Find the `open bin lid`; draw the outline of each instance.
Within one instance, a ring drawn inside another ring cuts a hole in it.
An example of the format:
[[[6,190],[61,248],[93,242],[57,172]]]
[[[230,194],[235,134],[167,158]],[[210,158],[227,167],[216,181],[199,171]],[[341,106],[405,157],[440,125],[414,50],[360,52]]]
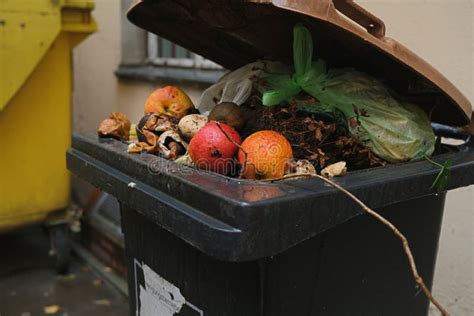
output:
[[[408,100],[421,106],[430,113],[432,121],[455,126],[468,125],[472,110],[470,102],[458,89],[433,67],[398,42],[385,36],[385,27],[384,23],[351,0],[239,0],[202,0],[198,1],[184,0],[137,0],[128,13],[129,20],[138,26],[172,41],[229,69],[234,69],[262,58],[281,61],[292,65],[292,30],[294,25],[299,22],[303,23],[312,33],[315,49],[315,56],[325,60],[330,68],[343,67],[353,67],[379,79]]]

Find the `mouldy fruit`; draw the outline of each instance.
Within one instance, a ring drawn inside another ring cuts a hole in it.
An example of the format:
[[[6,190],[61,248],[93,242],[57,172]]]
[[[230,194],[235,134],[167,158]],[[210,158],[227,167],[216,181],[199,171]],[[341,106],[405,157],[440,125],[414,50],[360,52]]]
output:
[[[167,87],[160,88],[154,91],[148,98],[145,103],[144,109],[144,113],[155,112],[161,114],[165,114],[180,118],[190,113],[194,110],[194,106],[192,102],[185,92],[178,87],[174,86],[165,86]]]
[[[244,115],[242,110],[237,104],[230,102],[222,102],[224,103],[217,104],[212,110],[209,115],[209,121],[216,121],[225,123],[231,126],[237,130],[241,130],[244,127],[245,123]]]
[[[276,131],[263,130],[252,134],[244,140],[238,153],[238,161],[242,169],[242,177],[249,179],[267,179],[280,178],[284,175],[288,165],[289,159],[293,158],[293,154],[291,146],[287,139]]]
[[[190,114],[185,116],[180,120],[178,125],[179,129],[180,132],[185,139],[189,141],[208,121],[208,119],[205,115],[195,114]]]
[[[236,130],[230,126],[224,123],[209,122],[196,133],[189,144],[188,149],[189,154],[192,160],[197,167],[222,174],[227,174],[232,170],[233,164],[233,158],[237,152],[238,148],[233,142],[231,142],[223,132],[224,131],[236,144],[240,144],[241,140],[240,136]]]
[[[149,112],[143,116],[139,122],[136,127],[136,131],[138,139],[141,142],[156,143],[152,140],[156,138],[154,135],[158,136],[162,133],[166,131],[173,130],[177,130],[177,123],[178,121],[175,117],[156,113]]]
[[[178,137],[180,137],[177,131],[178,127],[177,126],[178,119],[172,116],[150,112],[144,115],[136,127],[136,131],[138,142],[130,144],[127,151],[130,153],[139,153],[143,151],[151,153],[161,153],[166,159],[175,159],[173,158],[168,158],[176,156],[183,152],[182,147],[175,146],[176,150],[174,151],[177,155],[167,153],[166,150],[170,150],[173,148],[168,148],[165,150],[161,150],[165,147],[160,146],[160,136],[167,132],[171,132]],[[185,143],[180,138],[177,144],[181,142]],[[173,143],[171,147],[175,145]],[[185,152],[185,145],[184,150]]]
[[[174,160],[181,155],[185,154],[188,144],[184,141],[182,139],[179,134],[175,131],[170,130],[162,133],[158,140],[158,144],[159,152],[165,159]]]

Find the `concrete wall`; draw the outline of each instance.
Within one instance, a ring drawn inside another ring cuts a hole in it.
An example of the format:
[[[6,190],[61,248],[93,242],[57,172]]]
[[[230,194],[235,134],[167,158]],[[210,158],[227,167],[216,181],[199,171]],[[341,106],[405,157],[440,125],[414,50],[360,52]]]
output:
[[[444,74],[473,102],[474,44],[473,35],[474,13],[473,0],[360,0],[358,2],[385,21],[388,36],[395,38],[427,60]],[[123,111],[134,121],[138,121],[141,114],[143,103],[147,96],[158,84],[153,84],[138,82],[124,82],[116,79],[114,72],[120,62],[121,32],[120,0],[96,0],[96,9],[94,14],[99,24],[99,31],[88,39],[75,50],[74,65],[75,70],[74,109],[74,130],[79,131],[93,131],[100,120],[106,117],[110,111]],[[441,237],[438,261],[435,277],[434,293],[448,306],[453,315],[474,315],[473,261],[474,249],[473,231],[474,225],[474,187],[455,190],[448,195],[446,211]],[[199,95],[200,88],[185,84],[184,88],[195,101]]]
[[[73,125],[75,131],[87,131],[95,129],[101,118],[107,117],[110,112],[118,109],[118,82],[115,77],[114,72],[120,61],[120,28],[120,7],[117,1],[111,0],[98,0],[93,14],[99,26],[98,32],[92,35],[75,49],[73,66],[74,68],[74,89],[73,100],[74,108]]]
[[[111,111],[120,111],[126,113],[132,122],[137,122],[143,114],[143,106],[147,97],[154,89],[168,83],[162,82],[156,83],[118,80],[114,73],[121,61],[121,32],[122,12],[119,0],[96,0],[96,7],[94,14],[99,26],[99,31],[93,35],[75,49],[74,58],[74,113],[73,122],[75,131],[94,131],[102,119],[108,116]],[[195,103],[199,97],[204,86],[194,84],[181,84],[183,88]]]
[[[473,75],[474,71],[474,40],[473,36],[474,22],[474,0],[357,0],[370,11],[383,19],[387,27],[387,35],[396,39],[427,60],[449,79],[474,103]],[[474,315],[474,287],[473,283],[474,267],[474,185],[472,187],[455,190],[448,194],[445,215],[442,229],[437,266],[435,272],[434,293],[448,308],[452,315]],[[439,315],[431,309],[432,315]]]

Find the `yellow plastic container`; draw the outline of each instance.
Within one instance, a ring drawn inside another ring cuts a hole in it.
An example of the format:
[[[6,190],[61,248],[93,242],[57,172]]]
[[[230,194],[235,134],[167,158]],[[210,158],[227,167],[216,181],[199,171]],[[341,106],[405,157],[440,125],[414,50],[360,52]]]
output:
[[[70,196],[70,180],[65,161],[65,153],[70,144],[71,134],[72,64],[72,48],[97,28],[91,14],[93,2],[86,0],[3,0],[0,6],[0,233],[23,226],[43,222],[54,212],[67,209]]]

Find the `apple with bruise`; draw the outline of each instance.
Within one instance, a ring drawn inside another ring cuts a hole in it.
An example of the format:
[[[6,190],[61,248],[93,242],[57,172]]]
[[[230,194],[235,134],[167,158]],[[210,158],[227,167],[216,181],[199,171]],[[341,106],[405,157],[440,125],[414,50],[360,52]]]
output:
[[[145,103],[144,110],[145,114],[152,112],[160,114],[164,114],[176,117],[181,118],[188,114],[194,111],[194,106],[190,98],[183,90],[178,87],[174,86],[166,86],[156,90],[150,94]]]
[[[235,129],[225,123],[209,122],[198,131],[191,140],[188,147],[188,151],[191,158],[195,165],[199,168],[219,173],[225,175],[230,173],[233,169],[234,164],[233,159],[237,152],[238,148],[237,144],[241,144],[241,137]],[[230,141],[230,137],[234,142]]]

